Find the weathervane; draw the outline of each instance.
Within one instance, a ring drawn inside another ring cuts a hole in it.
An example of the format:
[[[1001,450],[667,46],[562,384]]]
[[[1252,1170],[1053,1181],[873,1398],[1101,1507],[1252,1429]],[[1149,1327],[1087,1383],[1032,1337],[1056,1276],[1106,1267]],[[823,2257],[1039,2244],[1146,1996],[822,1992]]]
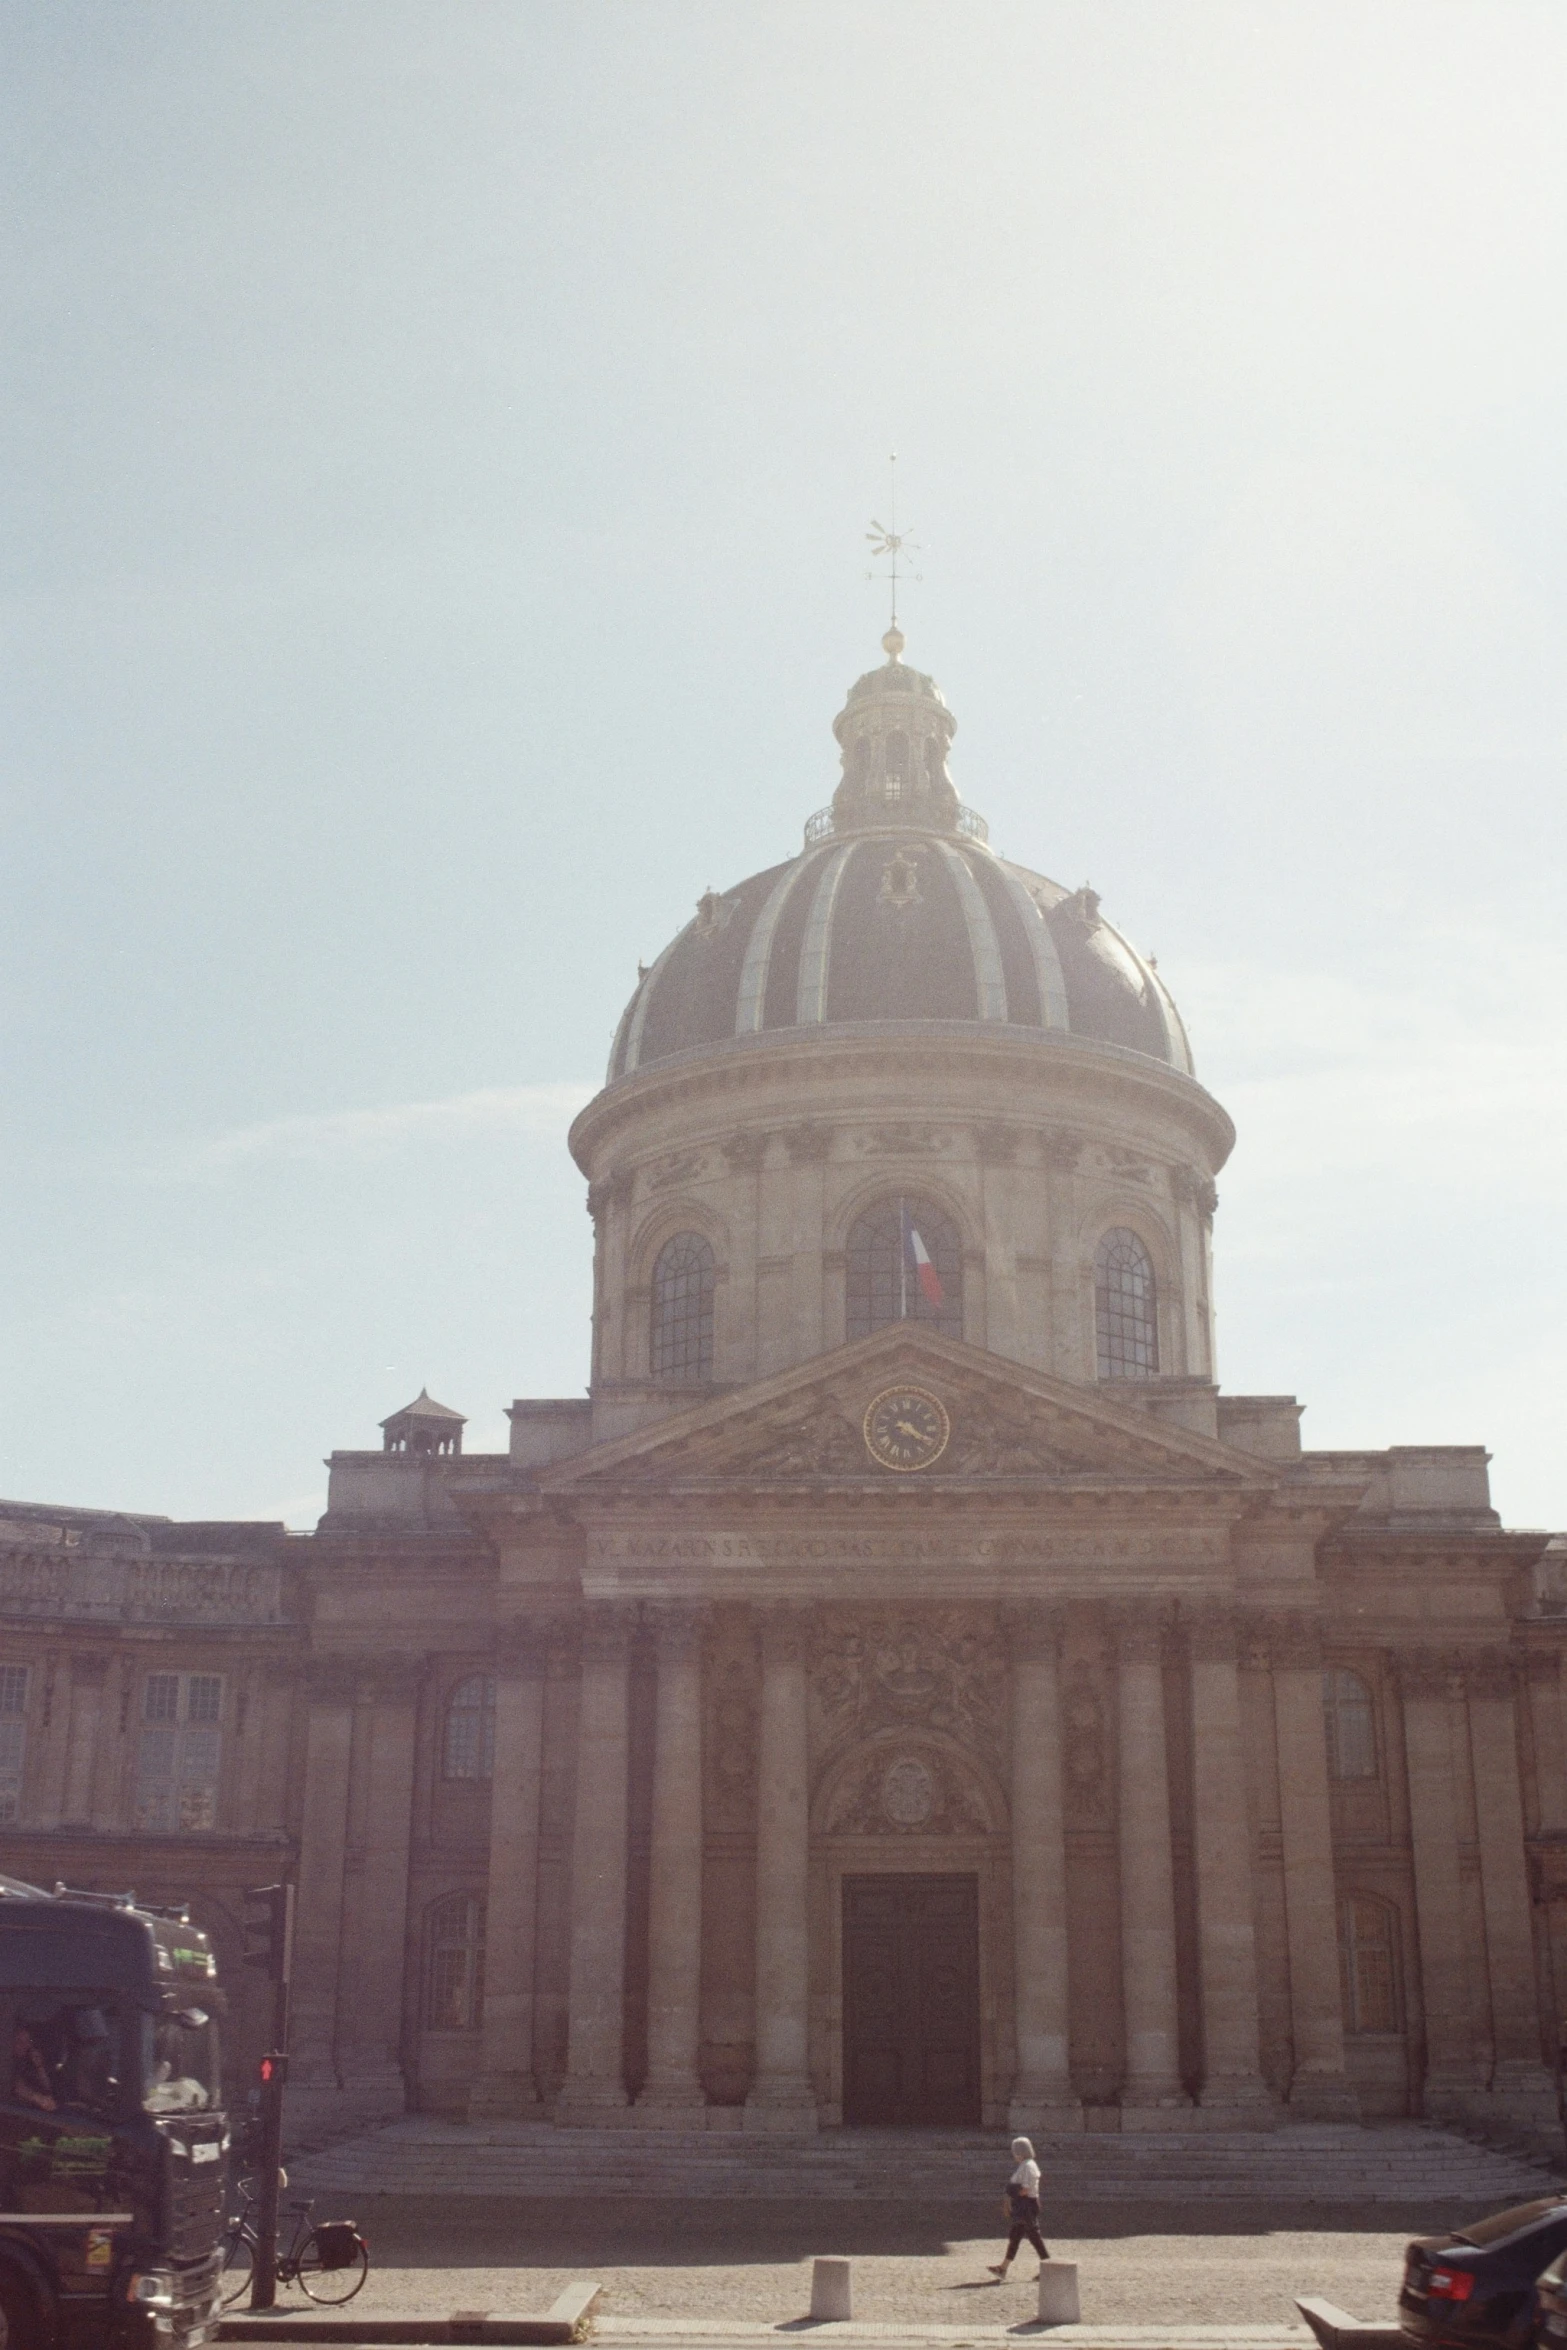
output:
[[[900,557],[919,551],[919,542],[897,528],[896,501],[896,452],[890,458],[889,524],[884,526],[874,518],[866,537],[873,549],[873,560],[890,558],[891,634],[899,632],[897,599],[900,576]],[[906,576],[919,580],[923,575],[911,570]],[[866,573],[867,580],[877,576],[873,570]]]

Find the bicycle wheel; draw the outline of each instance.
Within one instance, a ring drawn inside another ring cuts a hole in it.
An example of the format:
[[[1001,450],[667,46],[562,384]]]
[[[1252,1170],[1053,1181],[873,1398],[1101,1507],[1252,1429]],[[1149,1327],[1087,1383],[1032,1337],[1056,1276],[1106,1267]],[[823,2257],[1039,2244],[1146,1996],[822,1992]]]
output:
[[[232,2232],[225,2247],[225,2257],[220,2283],[221,2306],[226,2309],[232,2307],[248,2294],[252,2281],[255,2253],[255,2241],[247,2228],[241,2228]]]
[[[341,2304],[352,2298],[360,2290],[368,2274],[369,2262],[368,2246],[362,2236],[354,2235],[355,2252],[353,2259],[345,2264],[327,2267],[322,2264],[316,2229],[312,2226],[301,2246],[295,2271],[299,2284],[308,2297],[321,2304]]]

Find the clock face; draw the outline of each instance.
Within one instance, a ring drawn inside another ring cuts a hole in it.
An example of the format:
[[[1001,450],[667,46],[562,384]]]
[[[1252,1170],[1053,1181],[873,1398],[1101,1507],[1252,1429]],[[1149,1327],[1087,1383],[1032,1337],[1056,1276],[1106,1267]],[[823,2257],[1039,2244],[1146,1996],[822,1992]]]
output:
[[[909,1472],[930,1468],[945,1450],[951,1431],[947,1412],[937,1397],[918,1387],[899,1386],[881,1392],[869,1403],[863,1422],[864,1442],[874,1462],[890,1471]]]

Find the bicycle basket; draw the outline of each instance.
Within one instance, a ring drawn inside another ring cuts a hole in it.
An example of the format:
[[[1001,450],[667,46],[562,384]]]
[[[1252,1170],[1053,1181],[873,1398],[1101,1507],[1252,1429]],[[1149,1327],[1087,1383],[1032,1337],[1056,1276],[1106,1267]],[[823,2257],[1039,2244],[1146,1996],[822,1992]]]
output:
[[[321,2223],[314,2229],[315,2244],[321,2266],[325,2270],[339,2269],[353,2264],[358,2257],[359,2237],[355,2223],[347,2221]]]

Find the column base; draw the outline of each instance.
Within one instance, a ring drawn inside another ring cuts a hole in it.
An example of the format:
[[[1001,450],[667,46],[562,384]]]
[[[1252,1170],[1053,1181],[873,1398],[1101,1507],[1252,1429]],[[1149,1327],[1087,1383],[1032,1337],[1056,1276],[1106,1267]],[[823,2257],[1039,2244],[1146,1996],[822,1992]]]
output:
[[[1080,2133],[1084,2127],[1082,2103],[1072,2093],[1069,2085],[1061,2080],[1036,2084],[1022,2082],[1015,2087],[1007,2112],[1007,2127],[1015,2133],[1042,2135]]]
[[[1291,2085],[1287,2102],[1291,2118],[1309,2121],[1358,2122],[1360,2118],[1360,2100],[1357,2090],[1343,2073],[1297,2073]]]
[[[648,2080],[627,2117],[634,2124],[649,2128],[673,2130],[703,2130],[706,2126],[707,2099],[699,2082],[692,2075],[662,2081]]]
[[[1228,2127],[1268,2128],[1275,2126],[1280,2117],[1278,2101],[1268,2086],[1258,2075],[1223,2076],[1204,2082],[1199,2103],[1199,2110],[1225,2116]]]
[[[537,2116],[541,2109],[541,2102],[531,2074],[513,2073],[494,2073],[480,2076],[471,2086],[468,2099],[467,2116],[470,2121]]]
[[[1183,2128],[1193,2109],[1193,2101],[1179,2082],[1155,2080],[1138,2080],[1134,2078],[1124,2085],[1120,2099],[1121,2131],[1157,2131]]]
[[[568,2076],[555,2103],[551,2118],[557,2126],[572,2127],[623,2126],[629,2103],[623,2084],[606,2082],[590,2078],[573,2079]]]
[[[773,2134],[813,2134],[819,2129],[819,2115],[815,2096],[808,2080],[786,2077],[758,2081],[745,2103],[743,2126],[745,2132]]]

